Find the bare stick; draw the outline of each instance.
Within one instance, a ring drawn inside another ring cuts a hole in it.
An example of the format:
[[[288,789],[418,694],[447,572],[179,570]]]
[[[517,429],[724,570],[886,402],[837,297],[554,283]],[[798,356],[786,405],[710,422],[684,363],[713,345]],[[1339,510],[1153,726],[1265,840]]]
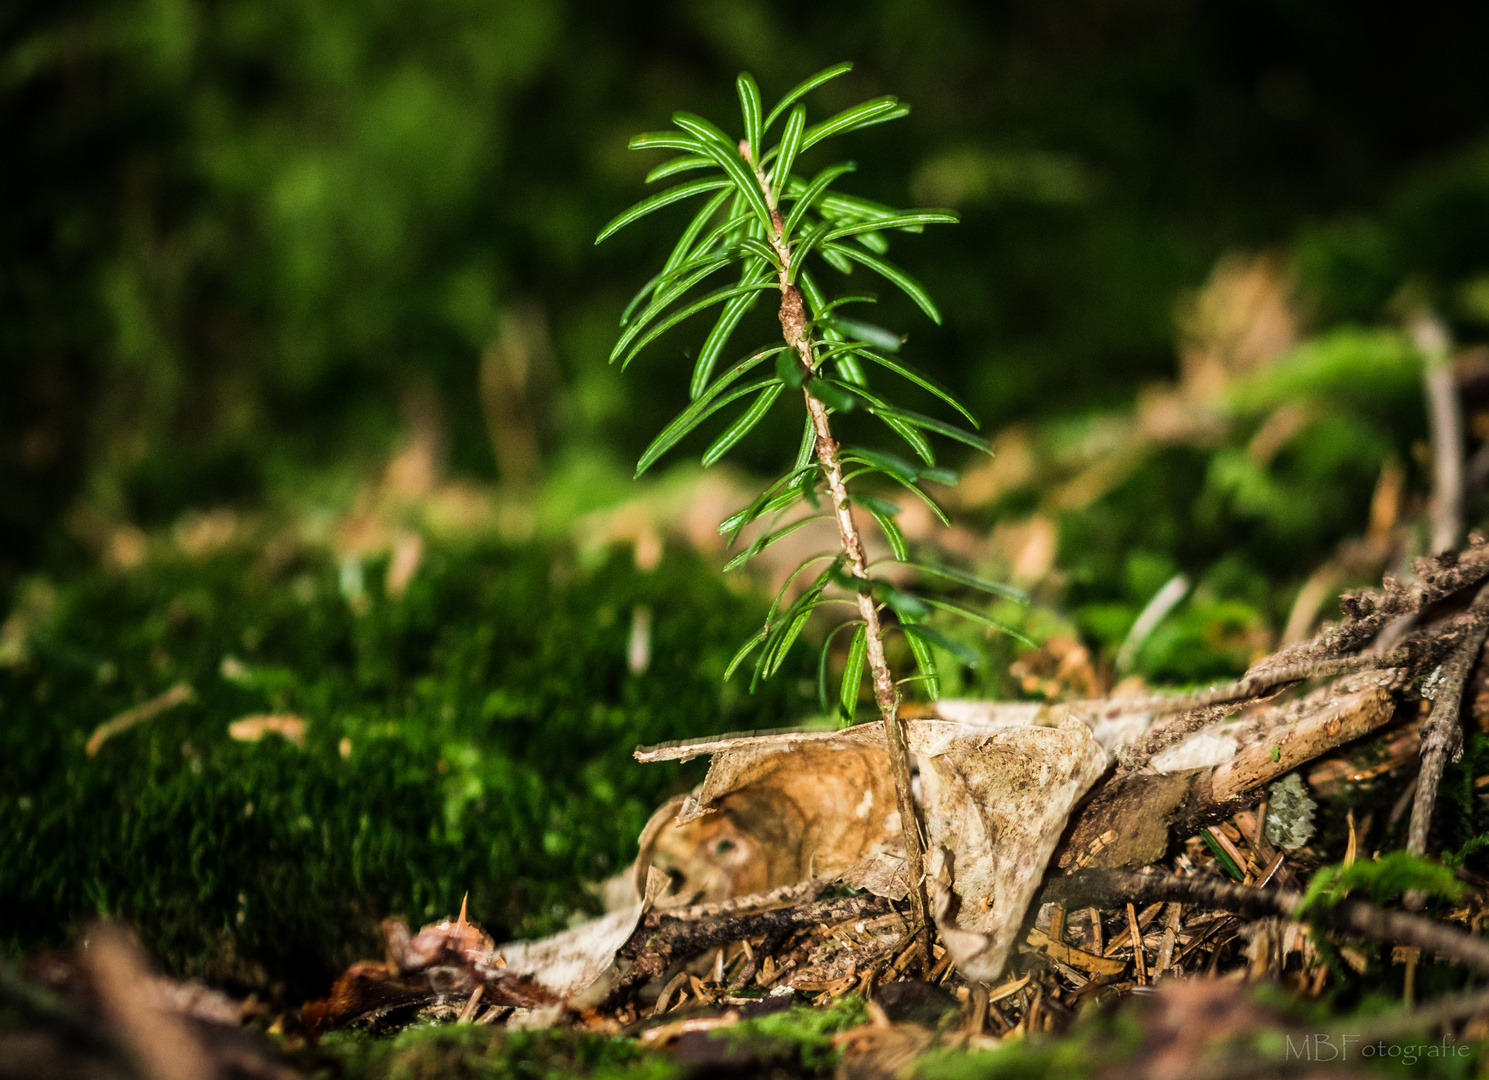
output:
[[[1489,574],[1489,542],[1476,532],[1469,535],[1467,549],[1451,551],[1416,560],[1412,567],[1410,584],[1387,575],[1381,589],[1341,595],[1340,606],[1347,618],[1337,625],[1324,628],[1309,641],[1285,647],[1255,664],[1246,675],[1258,679],[1280,669],[1313,661],[1352,654],[1372,644],[1387,626],[1405,616],[1413,616],[1428,606],[1483,581]]]
[[[1260,675],[1250,676],[1188,695],[1154,697],[1132,701],[1117,700],[1124,712],[1152,711],[1158,713],[1171,713],[1255,699],[1304,680],[1330,677],[1404,665],[1405,655],[1393,654],[1369,654],[1314,660],[1271,669]]]
[[[1424,384],[1434,461],[1434,484],[1432,500],[1432,552],[1436,553],[1456,548],[1462,528],[1464,442],[1459,397],[1446,331],[1440,320],[1431,314],[1421,313],[1414,320],[1411,329],[1413,340],[1425,359]]]
[[[1431,712],[1423,727],[1421,743],[1421,765],[1408,833],[1407,852],[1419,856],[1425,854],[1429,830],[1439,785],[1447,763],[1462,756],[1463,736],[1460,715],[1465,683],[1481,652],[1489,629],[1489,585],[1481,587],[1469,609],[1474,622],[1464,639],[1441,667]],[[1404,898],[1408,909],[1420,910],[1426,897],[1413,890]]]
[[[1376,687],[1336,697],[1297,719],[1293,724],[1244,748],[1229,760],[1215,766],[1208,776],[1208,785],[1202,785],[1207,802],[1221,806],[1316,758],[1328,750],[1358,738],[1384,725],[1393,716],[1395,701],[1386,690]]]
[[[1147,980],[1143,938],[1134,904],[1129,901],[1126,906],[1130,938],[1133,950],[1133,962],[1136,980],[1139,985],[1147,985]]]
[[[187,683],[179,682],[158,696],[119,714],[98,726],[91,735],[85,746],[85,753],[90,757],[96,756],[103,743],[114,735],[153,718],[158,715],[181,704],[191,701],[194,696],[193,688]]]
[[[1419,629],[1390,649],[1347,655],[1336,655],[1345,640],[1355,649],[1367,644],[1378,629],[1416,615],[1429,605],[1483,581],[1482,556],[1487,552],[1482,538],[1475,534],[1466,553],[1449,552],[1418,562],[1416,569],[1424,578],[1409,589],[1388,576],[1384,595],[1368,593],[1340,598],[1351,618],[1339,627],[1325,631],[1305,646],[1291,646],[1256,664],[1244,678],[1189,695],[1118,700],[1105,704],[1105,716],[1142,712],[1188,714],[1152,728],[1123,754],[1124,772],[1146,764],[1153,755],[1220,718],[1204,713],[1231,704],[1259,699],[1306,680],[1394,669],[1407,678],[1426,672],[1439,662],[1477,625],[1477,616],[1465,613]],[[1351,626],[1371,626],[1367,635],[1351,633]],[[1277,661],[1291,656],[1286,664]]]

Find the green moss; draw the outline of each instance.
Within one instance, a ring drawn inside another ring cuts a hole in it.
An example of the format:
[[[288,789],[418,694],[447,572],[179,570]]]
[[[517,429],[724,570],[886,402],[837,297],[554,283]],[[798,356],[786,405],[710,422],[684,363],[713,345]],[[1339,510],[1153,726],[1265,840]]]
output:
[[[327,1080],[410,1080],[414,1078],[587,1077],[597,1080],[663,1080],[700,1073],[697,1068],[674,1063],[665,1056],[643,1050],[636,1040],[560,1030],[510,1032],[473,1026],[421,1026],[408,1029],[393,1039],[382,1039],[358,1033],[339,1033],[327,1037],[311,1052],[318,1060],[304,1063],[308,1071]],[[806,1076],[829,1075],[841,1056],[832,1043],[833,1035],[867,1022],[863,999],[849,996],[826,1008],[797,1007],[720,1030],[712,1037],[727,1040],[742,1061],[759,1062],[762,1070],[770,1075]]]
[[[320,1043],[321,1068],[313,1074],[328,1080],[417,1080],[438,1077],[442,1080],[584,1077],[594,1080],[669,1080],[684,1072],[662,1056],[646,1054],[633,1039],[561,1031],[507,1032],[498,1029],[468,1025],[410,1028],[391,1040],[356,1034],[329,1036]]]
[[[1363,895],[1377,905],[1397,899],[1410,890],[1417,890],[1431,897],[1459,900],[1469,891],[1469,886],[1457,880],[1450,868],[1396,849],[1371,860],[1359,860],[1348,866],[1326,866],[1316,871],[1307,889],[1299,914],[1336,905],[1352,893]]]
[[[1449,865],[1463,866],[1482,874],[1489,865],[1489,806],[1480,796],[1477,779],[1489,771],[1489,736],[1473,731],[1465,740],[1465,752],[1459,760],[1448,765],[1439,792],[1439,807],[1436,817],[1436,832],[1447,851],[1444,858]]]
[[[866,1003],[862,997],[848,994],[824,1008],[800,1006],[759,1017],[716,1032],[714,1037],[729,1040],[733,1050],[740,1054],[781,1064],[808,1075],[826,1074],[836,1065],[842,1053],[833,1044],[833,1035],[867,1023]]]
[[[407,592],[397,599],[380,594],[381,567],[367,567],[364,613],[356,615],[340,590],[354,574],[308,555],[272,576],[246,551],[201,562],[153,562],[130,574],[89,573],[59,590],[53,616],[32,635],[29,663],[0,671],[0,874],[10,914],[0,927],[0,947],[13,954],[65,940],[82,923],[103,913],[131,920],[169,969],[242,983],[281,982],[293,993],[323,993],[329,974],[372,949],[378,920],[396,912],[418,922],[454,911],[468,889],[472,915],[497,935],[546,933],[591,901],[581,886],[623,868],[651,808],[698,772],[636,765],[629,754],[638,743],[791,721],[805,710],[799,691],[811,658],[800,649],[792,670],[751,697],[718,681],[738,642],[757,627],[764,603],[732,594],[700,560],[675,556],[648,575],[619,555],[585,571],[567,551],[535,546],[432,549]],[[183,681],[195,688],[194,700],[110,738],[93,758],[83,748],[98,723]],[[249,744],[228,737],[231,720],[263,712],[291,712],[309,722],[304,750],[274,736]],[[627,668],[627,645],[636,606],[652,608],[651,664],[641,675]]]

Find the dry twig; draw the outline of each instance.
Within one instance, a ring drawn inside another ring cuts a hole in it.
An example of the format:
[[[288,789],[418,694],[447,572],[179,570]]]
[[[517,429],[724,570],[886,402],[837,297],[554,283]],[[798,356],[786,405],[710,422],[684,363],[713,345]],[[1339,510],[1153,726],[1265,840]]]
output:
[[[1421,744],[1421,766],[1409,828],[1407,851],[1418,856],[1425,854],[1428,834],[1439,785],[1447,763],[1462,756],[1463,734],[1460,718],[1461,705],[1468,676],[1479,658],[1489,629],[1489,584],[1480,588],[1468,612],[1473,623],[1465,637],[1443,665],[1437,682],[1433,707],[1423,729]],[[1406,903],[1409,908],[1419,910],[1426,899],[1418,891],[1407,894]]]

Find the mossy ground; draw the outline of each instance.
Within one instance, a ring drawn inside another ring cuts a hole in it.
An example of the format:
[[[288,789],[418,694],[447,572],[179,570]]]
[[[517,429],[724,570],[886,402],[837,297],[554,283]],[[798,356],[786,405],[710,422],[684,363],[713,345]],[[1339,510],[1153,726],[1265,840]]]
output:
[[[447,1080],[584,1076],[593,1080],[680,1080],[685,1077],[708,1075],[710,1067],[645,1050],[634,1038],[555,1030],[510,1032],[497,1028],[445,1025],[412,1027],[392,1038],[381,1039],[350,1033],[327,1036],[315,1049],[316,1061],[309,1071],[330,1080],[411,1080],[436,1077]],[[713,1052],[731,1063],[738,1074],[801,1077],[830,1077],[841,1056],[833,1041],[834,1035],[867,1022],[864,999],[850,995],[825,1008],[800,1006],[756,1018],[710,1033],[707,1038],[720,1044]]]
[[[303,1055],[302,1068],[318,1080],[490,1080],[584,1077],[590,1080],[678,1080],[715,1075],[816,1078],[833,1076],[845,1056],[833,1037],[868,1022],[864,1000],[850,994],[827,1008],[800,1006],[708,1033],[705,1038],[720,1045],[703,1053],[667,1055],[645,1050],[635,1039],[559,1030],[514,1032],[471,1026],[415,1026],[390,1039],[347,1033],[327,1037]],[[1352,1066],[1355,1074],[1453,1079],[1478,1075],[1484,1047],[1424,1036],[1367,1046],[1372,1012],[1391,1012],[1394,1003],[1378,999],[1349,1022],[1322,1005],[1305,1006],[1267,986],[1239,992],[1233,1006],[1248,1012],[1262,1010],[1278,1024],[1212,1039],[1193,1027],[1178,1037],[1188,1045],[1179,1058],[1197,1069],[1212,1068],[1222,1073],[1229,1062],[1240,1075],[1265,1075],[1268,1062],[1282,1074],[1316,1060]],[[949,1016],[939,1046],[921,1055],[905,1074],[923,1080],[1068,1080],[1115,1074],[1159,1051],[1171,1051],[1172,1030],[1155,1033],[1151,1005],[1129,999],[1117,1005],[1087,1008],[1062,1035],[1008,1039],[991,1048],[969,1049],[956,1034],[957,1015]]]
[[[764,601],[731,593],[711,567],[680,553],[647,574],[620,553],[589,569],[549,544],[433,547],[403,596],[383,595],[381,564],[368,565],[360,600],[348,602],[345,571],[324,554],[305,553],[272,571],[252,549],[151,561],[133,572],[89,571],[59,588],[50,615],[32,627],[28,660],[0,671],[0,875],[8,913],[0,926],[0,947],[13,956],[65,942],[87,921],[106,914],[133,923],[164,968],[242,987],[281,987],[291,998],[321,993],[345,963],[377,952],[377,921],[397,913],[416,923],[456,911],[468,890],[472,915],[498,937],[548,932],[597,902],[584,886],[618,871],[634,856],[635,837],[657,802],[697,777],[674,767],[641,767],[629,758],[637,743],[786,722],[801,715],[807,658],[753,695],[719,678],[740,641],[758,627]],[[93,758],[83,748],[98,724],[184,680],[194,699],[107,740]],[[257,713],[293,713],[308,722],[304,748],[272,735],[250,744],[229,737],[230,721]],[[629,671],[626,650],[637,605],[653,610],[649,667]]]
[[[317,1062],[310,1074],[328,1080],[418,1080],[437,1077],[450,1080],[586,1076],[595,1080],[671,1080],[684,1072],[664,1057],[644,1052],[635,1040],[621,1037],[548,1031],[509,1033],[489,1027],[443,1025],[409,1028],[395,1038],[380,1039],[358,1034],[329,1035],[317,1048]]]

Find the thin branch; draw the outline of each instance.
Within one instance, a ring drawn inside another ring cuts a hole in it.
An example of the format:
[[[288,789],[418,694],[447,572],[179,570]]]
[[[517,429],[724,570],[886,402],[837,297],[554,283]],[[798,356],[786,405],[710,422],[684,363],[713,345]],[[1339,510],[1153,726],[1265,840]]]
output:
[[[1255,700],[1305,681],[1376,670],[1398,669],[1406,679],[1432,669],[1475,622],[1464,614],[1416,631],[1391,649],[1359,653],[1385,628],[1481,582],[1489,575],[1489,544],[1476,532],[1463,552],[1449,551],[1417,562],[1413,568],[1416,579],[1409,587],[1387,576],[1383,591],[1342,595],[1340,602],[1348,617],[1340,625],[1323,630],[1309,642],[1285,648],[1254,665],[1242,679],[1191,694],[1114,700],[1105,705],[1107,717],[1147,711],[1157,714],[1191,714],[1153,728],[1124,752],[1122,773],[1144,765],[1154,755],[1219,718],[1203,711]]]
[[[1424,391],[1427,405],[1434,464],[1434,482],[1431,506],[1432,524],[1432,553],[1455,549],[1461,536],[1464,489],[1463,463],[1464,447],[1460,402],[1446,329],[1438,317],[1424,312],[1415,317],[1411,330],[1414,342],[1424,358]]]
[[[1460,717],[1462,701],[1468,676],[1479,659],[1489,628],[1489,584],[1481,587],[1467,613],[1473,621],[1469,631],[1441,668],[1431,712],[1423,727],[1421,742],[1421,766],[1408,834],[1407,852],[1419,856],[1425,854],[1430,825],[1440,782],[1447,763],[1462,756],[1463,733]],[[1406,896],[1407,907],[1418,911],[1426,898],[1417,891]]]
[[[1409,585],[1391,576],[1385,578],[1382,589],[1342,595],[1339,604],[1346,618],[1335,626],[1325,628],[1307,642],[1285,647],[1257,663],[1247,673],[1247,678],[1259,678],[1287,667],[1356,653],[1370,645],[1387,626],[1403,616],[1416,615],[1426,607],[1482,582],[1489,574],[1489,541],[1476,531],[1468,536],[1468,547],[1461,551],[1448,551],[1417,560],[1412,567],[1412,580]]]
[[[1403,666],[1408,658],[1403,652],[1394,651],[1389,654],[1370,654],[1312,660],[1270,669],[1263,673],[1187,695],[1159,696],[1131,701],[1118,700],[1113,702],[1125,713],[1149,711],[1157,713],[1172,713],[1253,700],[1309,679],[1328,678],[1371,670]]]

